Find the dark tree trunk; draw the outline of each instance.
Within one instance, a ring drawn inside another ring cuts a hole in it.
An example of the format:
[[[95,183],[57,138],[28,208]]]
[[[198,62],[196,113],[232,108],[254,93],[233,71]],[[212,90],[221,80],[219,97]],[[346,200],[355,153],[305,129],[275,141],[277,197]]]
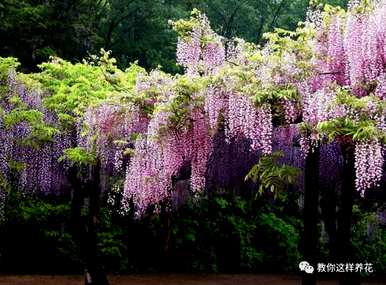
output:
[[[100,194],[100,165],[98,162],[97,165],[93,166],[90,175],[90,179],[85,182],[81,181],[78,176],[78,170],[75,166],[70,169],[68,177],[73,189],[72,195],[71,214],[71,229],[73,237],[79,248],[82,261],[83,260],[85,268],[85,285],[108,285],[109,283],[105,274],[101,266],[100,267],[97,251],[97,226],[99,210]],[[86,217],[83,217],[81,213],[82,207],[87,207],[88,213]]]
[[[67,176],[70,183],[72,187],[71,196],[71,211],[70,228],[73,240],[74,240],[78,247],[80,239],[81,240],[83,228],[83,224],[81,218],[81,210],[83,202],[83,187],[81,182],[78,176],[78,169],[75,167],[71,167]]]
[[[171,208],[166,202],[161,205],[161,209],[162,235],[162,254],[163,258],[162,263],[162,267],[163,271],[170,271],[171,269],[171,248],[170,244],[171,234],[172,227],[171,229],[172,219],[171,212]]]
[[[304,231],[303,235],[304,251],[304,260],[314,267],[314,273],[310,274],[303,272],[302,281],[302,285],[316,285],[316,279],[315,275],[316,271],[316,258],[318,238],[318,213],[319,191],[319,174],[320,152],[319,146],[307,155],[305,167],[305,179],[304,202]]]
[[[344,161],[343,168],[342,188],[340,209],[338,217],[338,238],[337,255],[340,263],[353,263],[352,257],[353,259],[351,237],[352,215],[352,209],[355,191],[355,168],[354,145],[346,143],[342,145],[342,153]],[[351,273],[339,273],[340,278],[339,283],[341,285],[353,285],[360,284],[358,275]]]
[[[100,162],[98,161],[96,165],[92,167],[91,173],[91,177],[87,186],[88,186],[87,192],[89,196],[89,200],[88,207],[89,205],[88,217],[86,218],[85,233],[83,242],[85,267],[86,267],[86,272],[85,285],[108,285],[109,283],[105,274],[99,262],[99,259],[97,251],[97,229],[98,217],[100,205],[100,196],[101,192],[100,183]]]
[[[322,183],[322,187],[321,194],[322,195],[320,203],[322,218],[324,223],[326,232],[328,236],[328,240],[329,256],[331,258],[330,262],[336,262],[337,252],[337,225],[336,221],[337,217],[336,208],[337,205],[336,186],[326,185]]]

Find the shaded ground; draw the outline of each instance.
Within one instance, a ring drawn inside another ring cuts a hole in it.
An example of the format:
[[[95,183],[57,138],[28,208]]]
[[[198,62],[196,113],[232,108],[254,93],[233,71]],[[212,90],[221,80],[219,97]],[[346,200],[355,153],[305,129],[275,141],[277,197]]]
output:
[[[194,275],[182,275],[178,274],[162,275],[156,275],[149,274],[145,275],[109,276],[110,285],[236,285],[256,285],[260,284],[267,285],[300,285],[300,278],[295,276],[252,275],[204,275],[200,274]],[[0,285],[83,285],[83,276],[59,276],[19,275],[17,276],[0,276]],[[386,281],[367,281],[362,283],[362,285],[386,285]],[[317,285],[334,285],[338,283],[335,281],[320,281]]]

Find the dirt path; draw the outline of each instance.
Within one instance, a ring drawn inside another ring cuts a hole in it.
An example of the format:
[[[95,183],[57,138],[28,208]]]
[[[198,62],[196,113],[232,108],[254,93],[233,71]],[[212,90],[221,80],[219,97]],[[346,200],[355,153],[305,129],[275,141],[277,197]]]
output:
[[[299,278],[295,276],[254,275],[204,275],[200,274],[196,275],[183,275],[179,274],[161,275],[155,275],[149,274],[145,275],[109,276],[110,285],[260,285],[300,285],[301,283]],[[0,285],[83,285],[83,276],[42,276],[38,275],[6,276],[0,276]],[[317,285],[337,285],[338,283],[334,281],[320,281]],[[363,282],[362,285],[386,285],[386,282]]]

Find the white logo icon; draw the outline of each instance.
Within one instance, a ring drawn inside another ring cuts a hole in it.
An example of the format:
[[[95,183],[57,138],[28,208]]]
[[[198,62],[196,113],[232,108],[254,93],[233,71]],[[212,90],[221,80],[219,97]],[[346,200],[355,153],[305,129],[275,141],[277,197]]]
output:
[[[314,271],[313,265],[312,267],[307,261],[303,261],[299,263],[299,267],[300,271],[304,271],[309,274],[312,274]]]

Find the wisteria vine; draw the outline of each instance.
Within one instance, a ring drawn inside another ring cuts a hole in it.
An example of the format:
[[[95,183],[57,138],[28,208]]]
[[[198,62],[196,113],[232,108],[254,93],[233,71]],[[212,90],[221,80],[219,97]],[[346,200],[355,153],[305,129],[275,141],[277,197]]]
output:
[[[1,99],[0,131],[0,184],[6,180],[24,189],[47,192],[65,188],[66,163],[61,158],[67,149],[76,147],[94,155],[108,175],[120,177],[125,202],[132,201],[138,216],[144,214],[150,206],[170,202],[178,180],[189,180],[189,192],[197,195],[216,180],[212,175],[233,175],[237,170],[232,169],[225,174],[214,171],[218,159],[224,164],[232,165],[232,159],[218,158],[224,148],[230,150],[236,146],[250,159],[271,154],[274,149],[286,149],[286,158],[301,167],[299,147],[293,145],[296,140],[305,157],[317,145],[328,143],[322,151],[336,150],[341,141],[350,142],[355,149],[356,189],[364,195],[365,191],[378,185],[383,175],[386,116],[386,25],[386,1],[351,1],[347,11],[329,6],[308,10],[308,20],[292,32],[279,29],[265,35],[266,44],[262,47],[236,39],[224,39],[213,31],[206,16],[194,9],[190,19],[170,22],[179,36],[176,57],[177,63],[183,67],[184,74],[170,75],[157,69],[148,73],[143,70],[137,74],[134,87],[128,89],[119,85],[114,73],[109,73],[112,62],[107,58],[108,67],[101,68],[105,80],[114,87],[102,96],[96,92],[97,101],[87,103],[82,114],[58,113],[46,107],[45,102],[50,92],[24,84],[12,67],[1,82],[7,88]],[[71,128],[63,128],[62,120],[73,115],[76,122],[70,121]],[[111,189],[121,188],[114,184]]]

